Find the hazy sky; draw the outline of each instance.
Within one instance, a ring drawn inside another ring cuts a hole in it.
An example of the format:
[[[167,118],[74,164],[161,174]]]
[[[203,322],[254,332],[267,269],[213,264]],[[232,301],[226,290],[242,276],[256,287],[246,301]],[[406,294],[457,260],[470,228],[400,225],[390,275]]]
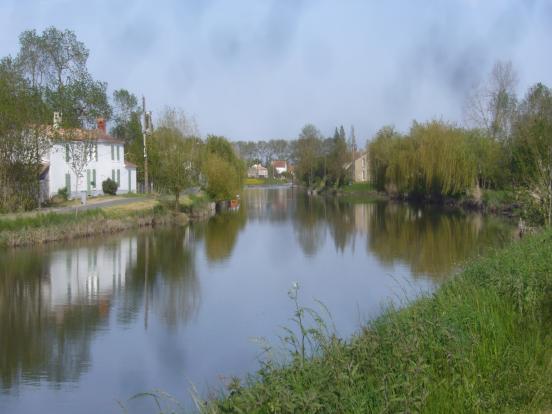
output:
[[[295,138],[305,123],[314,123],[326,135],[331,134],[335,125],[343,124],[347,131],[353,123],[361,141],[371,137],[382,125],[392,124],[405,131],[413,120],[437,118],[461,122],[465,95],[475,83],[484,79],[497,59],[511,60],[519,75],[519,94],[524,93],[528,85],[540,81],[552,87],[552,0],[453,0],[449,1],[289,0],[100,0],[96,1],[34,0],[0,0],[0,55],[15,54],[18,49],[18,36],[24,30],[34,28],[40,31],[50,25],[74,31],[90,50],[89,68],[95,78],[108,82],[110,90],[124,88],[146,97],[155,117],[165,105],[176,106],[195,116],[202,134],[215,133],[235,139]]]

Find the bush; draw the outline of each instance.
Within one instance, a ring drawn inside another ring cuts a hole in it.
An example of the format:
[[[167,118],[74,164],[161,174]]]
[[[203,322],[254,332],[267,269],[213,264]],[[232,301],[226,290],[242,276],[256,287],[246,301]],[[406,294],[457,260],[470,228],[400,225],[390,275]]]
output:
[[[102,189],[104,193],[104,194],[115,195],[117,191],[118,187],[118,183],[113,180],[109,178],[102,182]]]
[[[64,200],[68,200],[69,196],[69,190],[67,187],[63,187],[58,190],[57,195]]]

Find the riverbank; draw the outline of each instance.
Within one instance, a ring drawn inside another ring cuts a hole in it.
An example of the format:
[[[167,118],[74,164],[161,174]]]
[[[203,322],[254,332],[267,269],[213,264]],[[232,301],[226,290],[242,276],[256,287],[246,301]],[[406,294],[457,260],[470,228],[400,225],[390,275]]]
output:
[[[485,190],[477,197],[472,195],[468,195],[461,197],[447,197],[433,198],[429,197],[423,198],[407,197],[378,191],[369,183],[353,183],[337,190],[324,192],[321,194],[328,194],[352,201],[361,201],[384,200],[396,202],[407,202],[416,204],[435,205],[447,208],[459,209],[467,211],[477,211],[488,214],[492,214],[515,218],[520,217],[522,209],[522,205],[511,191],[499,190]]]
[[[320,326],[311,331],[302,330],[312,342],[315,356],[304,360],[299,352],[292,352],[288,363],[267,362],[258,373],[242,385],[237,379],[230,384],[228,397],[208,403],[204,412],[310,412],[359,412],[549,412],[552,406],[552,279],[552,231],[547,231],[524,239],[473,263],[430,296],[421,298],[401,310],[389,309],[380,317],[366,325],[359,334],[346,341],[324,333]],[[308,314],[301,310],[302,319]]]
[[[208,217],[214,213],[211,203],[204,196],[187,196],[182,198],[180,211],[175,211],[172,203],[160,198],[141,199],[131,203],[80,211],[78,207],[68,212],[38,212],[0,217],[0,247],[16,247],[111,234],[134,228],[153,227],[163,225],[185,225],[191,220],[198,220]]]

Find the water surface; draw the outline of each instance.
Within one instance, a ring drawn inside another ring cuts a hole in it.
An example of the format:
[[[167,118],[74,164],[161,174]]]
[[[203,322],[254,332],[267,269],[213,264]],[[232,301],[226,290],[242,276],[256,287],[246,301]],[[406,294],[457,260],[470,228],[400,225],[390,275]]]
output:
[[[346,337],[356,331],[362,323],[378,315],[385,304],[435,288],[465,262],[512,239],[513,226],[498,218],[386,203],[360,203],[308,197],[290,188],[246,189],[241,210],[186,227],[133,232],[107,238],[51,245],[47,247],[0,251],[0,413],[54,412],[59,413],[122,413],[116,400],[124,401],[133,412],[152,412],[150,401],[125,402],[130,396],[143,391],[163,389],[188,405],[191,383],[205,396],[209,390],[217,389],[232,376],[242,377],[258,367],[259,346],[253,339],[261,336],[274,343],[293,314],[293,304],[286,294],[294,281],[300,282],[300,302],[309,306],[318,298],[329,308],[339,334]]]

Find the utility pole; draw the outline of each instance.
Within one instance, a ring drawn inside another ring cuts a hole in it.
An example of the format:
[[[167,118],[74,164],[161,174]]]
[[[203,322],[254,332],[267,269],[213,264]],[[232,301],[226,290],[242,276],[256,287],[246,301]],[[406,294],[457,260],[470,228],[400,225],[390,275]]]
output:
[[[355,180],[355,159],[356,143],[356,139],[355,135],[354,126],[351,126],[351,148],[352,160],[351,166],[352,178],[352,182],[356,181]]]
[[[144,162],[144,175],[145,193],[149,193],[148,166],[147,147],[147,129],[148,127],[147,122],[146,103],[144,95],[143,97],[143,135],[143,140]]]

